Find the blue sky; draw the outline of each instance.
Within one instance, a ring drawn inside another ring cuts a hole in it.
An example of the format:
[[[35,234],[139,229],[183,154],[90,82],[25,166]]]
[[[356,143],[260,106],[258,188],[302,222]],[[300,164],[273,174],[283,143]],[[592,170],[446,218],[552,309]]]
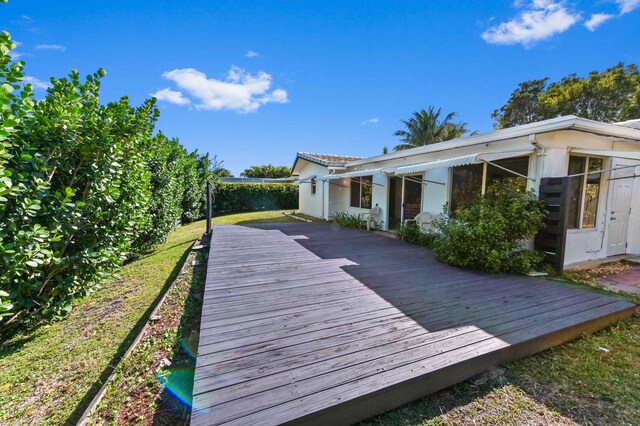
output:
[[[12,0],[0,8],[1,25],[20,43],[16,51],[27,64],[26,73],[42,98],[49,76],[64,76],[74,67],[84,75],[102,67],[108,71],[103,83],[104,102],[128,94],[135,105],[155,93],[162,114],[157,127],[170,136],[178,137],[187,148],[215,154],[237,175],[247,166],[269,163],[291,165],[296,151],[368,156],[379,154],[383,146],[395,146],[394,132],[413,111],[432,105],[458,113],[471,129],[483,132],[492,130],[491,112],[502,105],[519,82],[544,76],[555,80],[573,72],[584,75],[593,70],[601,71],[620,62],[640,64],[640,0],[552,1],[353,1],[344,2],[292,1],[105,1],[63,2]]]

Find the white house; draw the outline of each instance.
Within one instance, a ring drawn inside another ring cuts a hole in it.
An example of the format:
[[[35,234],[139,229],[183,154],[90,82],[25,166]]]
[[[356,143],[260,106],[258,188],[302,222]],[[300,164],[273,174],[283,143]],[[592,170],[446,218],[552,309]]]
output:
[[[561,267],[584,261],[628,253],[640,255],[640,120],[615,124],[602,123],[573,116],[566,116],[369,158],[298,153],[292,169],[300,184],[299,210],[304,214],[328,220],[337,212],[366,213],[375,205],[382,209],[377,225],[384,230],[391,229],[422,212],[440,214],[445,206],[448,211],[477,199],[492,181],[517,176],[547,202],[549,210],[548,228],[536,241],[537,248],[546,252]]]

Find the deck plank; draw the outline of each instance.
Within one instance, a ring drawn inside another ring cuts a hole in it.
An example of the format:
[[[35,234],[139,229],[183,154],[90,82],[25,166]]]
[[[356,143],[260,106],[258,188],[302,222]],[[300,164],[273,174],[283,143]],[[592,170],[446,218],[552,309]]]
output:
[[[193,393],[192,425],[243,424],[270,425],[290,422],[314,424],[350,424],[461,381],[498,363],[523,357],[598,329],[633,312],[634,305],[608,297],[533,278],[510,275],[491,275],[455,268],[436,261],[432,251],[372,233],[338,228],[322,223],[216,227],[211,241]]]

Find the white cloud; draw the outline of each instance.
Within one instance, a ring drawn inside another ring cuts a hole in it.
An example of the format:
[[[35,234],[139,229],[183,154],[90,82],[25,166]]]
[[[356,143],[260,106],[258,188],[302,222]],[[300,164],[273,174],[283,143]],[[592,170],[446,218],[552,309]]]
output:
[[[22,79],[24,83],[31,84],[34,90],[37,89],[43,89],[43,90],[48,88],[52,86],[48,83],[37,78],[30,76],[24,76],[23,79]]]
[[[208,77],[203,73],[193,68],[177,69],[163,73],[163,77],[176,83],[176,85],[197,100],[196,108],[206,110],[233,110],[243,112],[254,112],[261,106],[268,103],[288,103],[288,93],[282,89],[270,90],[272,85],[272,78],[270,74],[261,71],[256,74],[251,74],[240,68],[233,66],[228,72],[226,79],[220,80]]]
[[[259,53],[258,53],[254,51],[250,50],[246,52],[245,56],[248,58],[253,58],[259,56]]]
[[[592,14],[590,18],[584,24],[587,29],[592,32],[596,30],[600,26],[607,21],[615,17],[616,16],[612,14],[608,14],[598,13],[596,14]]]
[[[35,47],[38,50],[54,50],[62,52],[66,51],[66,47],[61,45],[55,44],[40,44]]]
[[[620,14],[625,14],[630,12],[640,7],[640,0],[616,0],[616,2],[620,8]]]
[[[370,125],[376,125],[379,123],[379,119],[378,117],[374,117],[363,121],[361,124],[361,126]]]
[[[21,18],[25,21],[29,22],[33,21],[33,19],[27,15],[21,15]]]
[[[533,0],[529,6],[513,19],[490,28],[482,34],[482,39],[491,44],[507,45],[520,44],[527,47],[538,41],[544,40],[567,30],[579,21],[581,17],[579,13],[570,11],[565,5],[565,1],[541,0]]]
[[[164,88],[153,93],[150,95],[161,101],[163,101],[179,105],[187,105],[191,101],[183,95],[182,92],[172,90],[168,88]]]

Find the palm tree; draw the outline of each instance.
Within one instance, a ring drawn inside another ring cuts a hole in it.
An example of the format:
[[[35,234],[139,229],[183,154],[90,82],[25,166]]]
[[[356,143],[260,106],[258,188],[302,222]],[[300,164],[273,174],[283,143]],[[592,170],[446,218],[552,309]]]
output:
[[[467,123],[462,122],[456,123],[452,121],[457,114],[454,112],[448,114],[441,120],[441,109],[436,110],[432,105],[426,110],[422,110],[413,113],[413,117],[408,120],[401,120],[407,129],[395,131],[394,135],[400,137],[401,143],[393,148],[395,151],[399,151],[453,139],[461,137],[469,132],[467,127]]]

